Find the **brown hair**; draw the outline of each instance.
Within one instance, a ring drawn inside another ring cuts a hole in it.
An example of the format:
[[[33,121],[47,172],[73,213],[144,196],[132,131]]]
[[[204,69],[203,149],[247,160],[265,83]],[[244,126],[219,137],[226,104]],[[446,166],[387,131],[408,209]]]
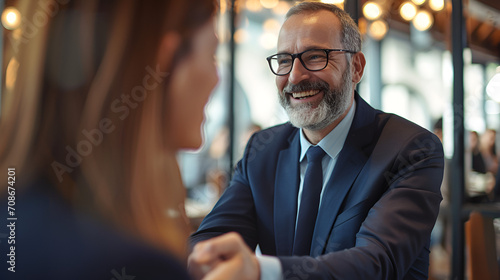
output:
[[[16,5],[23,17],[19,34],[7,33],[8,43],[4,55],[12,70],[8,79],[16,81],[7,83],[2,89],[0,127],[0,170],[15,167],[18,175],[17,187],[21,188],[32,181],[43,179],[50,181],[61,194],[77,208],[92,212],[98,217],[181,257],[185,257],[185,243],[189,230],[184,211],[184,190],[175,156],[176,150],[169,146],[169,129],[165,121],[165,113],[169,107],[169,94],[166,90],[170,75],[189,53],[191,36],[215,14],[214,0],[181,1],[125,0],[51,0],[43,1],[19,0]],[[178,34],[181,43],[167,69],[160,67],[157,56],[162,37],[168,33]],[[1,192],[6,190],[6,173],[2,171]]]

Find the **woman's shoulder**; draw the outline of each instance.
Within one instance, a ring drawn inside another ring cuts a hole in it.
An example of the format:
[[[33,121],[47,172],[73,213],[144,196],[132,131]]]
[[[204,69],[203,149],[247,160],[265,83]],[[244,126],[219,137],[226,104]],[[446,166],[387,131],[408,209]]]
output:
[[[86,216],[75,212],[58,197],[51,192],[35,191],[30,190],[16,197],[16,220],[12,220],[13,225],[9,235],[13,236],[11,244],[0,239],[0,260],[2,264],[12,265],[14,272],[2,268],[0,273],[1,279],[131,279],[189,279],[184,264],[171,255],[152,246],[142,241]],[[2,253],[12,251],[12,256]],[[7,200],[2,198],[1,205]],[[3,212],[0,216],[6,216]]]

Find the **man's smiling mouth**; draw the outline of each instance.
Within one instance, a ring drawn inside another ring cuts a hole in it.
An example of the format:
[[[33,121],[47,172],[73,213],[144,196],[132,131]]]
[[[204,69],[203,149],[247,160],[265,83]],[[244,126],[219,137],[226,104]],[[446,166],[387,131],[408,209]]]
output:
[[[290,93],[291,96],[295,99],[302,99],[306,98],[311,97],[319,93],[322,90],[308,90],[310,91],[294,92]]]

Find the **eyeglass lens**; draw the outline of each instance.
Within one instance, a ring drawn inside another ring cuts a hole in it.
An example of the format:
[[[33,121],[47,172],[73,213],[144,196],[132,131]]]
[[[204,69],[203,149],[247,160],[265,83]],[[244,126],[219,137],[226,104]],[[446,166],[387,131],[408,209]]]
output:
[[[326,51],[322,50],[309,50],[297,56],[303,65],[307,70],[314,71],[321,70],[327,66],[328,60],[328,56]],[[290,54],[277,54],[272,56],[270,60],[270,64],[273,72],[279,75],[284,75],[288,74],[291,70],[293,63],[293,56]]]

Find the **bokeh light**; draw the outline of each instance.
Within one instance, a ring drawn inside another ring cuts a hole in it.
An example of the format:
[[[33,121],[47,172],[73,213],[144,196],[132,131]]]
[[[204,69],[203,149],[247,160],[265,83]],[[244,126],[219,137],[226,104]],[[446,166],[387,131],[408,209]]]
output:
[[[430,0],[429,5],[432,10],[437,11],[441,11],[444,7],[444,0]]]
[[[21,22],[21,16],[18,10],[17,9],[12,7],[7,7],[2,13],[1,20],[4,27],[9,30],[13,30],[19,27],[19,26]]]
[[[400,14],[403,19],[407,21],[411,21],[415,16],[417,14],[417,10],[415,5],[411,2],[406,2],[402,4],[400,8]]]
[[[279,0],[260,0],[260,3],[264,8],[271,9],[275,8],[279,3]]]
[[[420,10],[415,17],[412,22],[415,28],[420,31],[424,31],[429,29],[432,26],[433,22],[433,18],[431,14],[427,11],[423,10]]]
[[[378,20],[371,23],[369,29],[369,34],[373,39],[377,40],[381,40],[386,34],[388,30],[388,25],[385,21],[381,20]]]
[[[363,7],[363,13],[366,19],[367,18],[369,20],[375,20],[379,18],[382,14],[382,12],[381,8],[377,3],[371,2],[367,2]]]

